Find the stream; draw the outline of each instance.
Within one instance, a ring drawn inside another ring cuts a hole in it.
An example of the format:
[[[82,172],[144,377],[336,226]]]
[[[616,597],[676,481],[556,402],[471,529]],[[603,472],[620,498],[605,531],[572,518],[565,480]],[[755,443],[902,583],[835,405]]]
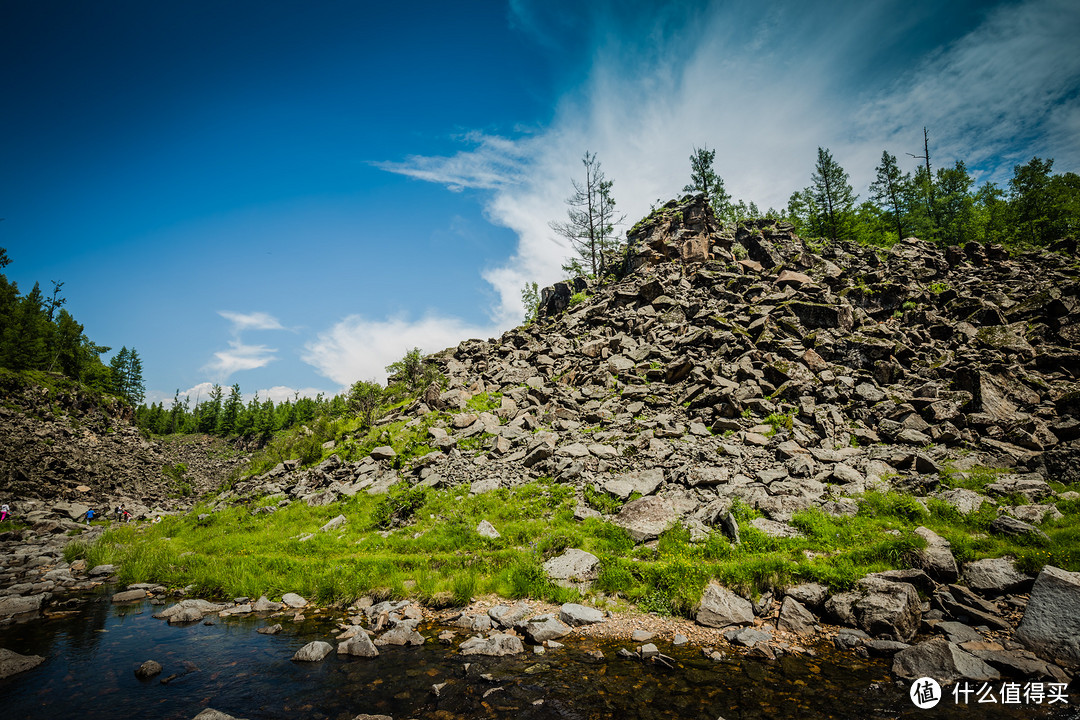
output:
[[[891,681],[886,660],[864,660],[820,646],[815,657],[786,655],[772,663],[729,653],[731,659],[718,663],[703,657],[699,649],[656,643],[676,663],[674,668],[615,656],[615,650],[630,643],[570,639],[562,649],[508,658],[462,657],[455,650],[468,634],[459,629],[453,645],[441,645],[435,638],[442,626],[421,626],[427,642],[419,647],[382,647],[378,658],[339,658],[334,652],[320,663],[293,663],[292,653],[311,640],[334,642],[335,627],[326,619],[288,623],[280,635],[262,635],[255,630],[277,621],[255,616],[214,619],[212,625],[171,626],[151,615],[161,609],[145,602],[119,606],[102,593],[80,609],[0,629],[0,645],[20,653],[41,655],[47,660],[35,669],[0,680],[0,717],[24,720],[71,718],[190,720],[206,706],[250,720],[299,719],[351,720],[359,713],[385,714],[395,718],[467,718],[655,720],[660,719],[755,720],[769,718],[850,718],[854,720],[906,717],[949,718],[1080,718],[1080,699],[1074,682],[1068,704],[1043,705],[957,704],[949,694],[933,710],[916,709],[905,688]],[[133,671],[148,658],[162,663],[162,674],[149,680],[137,680]],[[602,649],[606,660],[592,660],[585,651]],[[437,696],[431,688],[445,682]]]

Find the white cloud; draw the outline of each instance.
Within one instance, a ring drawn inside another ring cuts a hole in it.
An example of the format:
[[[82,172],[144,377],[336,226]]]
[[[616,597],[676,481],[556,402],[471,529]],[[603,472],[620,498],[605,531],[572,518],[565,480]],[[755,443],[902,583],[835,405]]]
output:
[[[232,330],[235,334],[248,329],[259,330],[276,330],[285,329],[276,318],[264,312],[242,313],[230,311],[219,311],[218,314],[228,320],[233,324]]]
[[[292,401],[297,394],[301,397],[306,397],[313,398],[321,393],[327,396],[331,396],[334,394],[315,388],[296,388],[280,385],[258,390],[257,394],[261,402],[269,398],[275,403],[279,403],[286,400]],[[245,403],[249,402],[254,397],[254,393],[250,394],[244,393],[244,399]]]
[[[276,349],[261,345],[247,345],[237,340],[231,340],[229,344],[229,349],[215,352],[213,360],[203,366],[202,370],[211,373],[222,381],[236,371],[257,369],[266,365],[275,360]]]
[[[705,13],[680,16],[683,26],[672,28],[668,16],[633,44],[613,33],[597,48],[588,77],[577,90],[563,98],[548,129],[515,138],[476,134],[468,138],[477,147],[446,157],[411,157],[402,162],[379,164],[383,169],[459,189],[466,187],[488,190],[484,209],[489,220],[518,234],[517,250],[505,262],[482,273],[500,298],[490,314],[499,328],[521,319],[520,288],[530,280],[546,285],[558,279],[568,250],[554,239],[548,222],[564,219],[571,178],[580,177],[583,151],[595,151],[613,185],[613,195],[630,224],[646,214],[652,202],[677,196],[686,182],[692,146],[705,144],[717,150],[716,168],[734,197],[756,201],[762,209],[784,207],[791,192],[808,184],[819,145],[831,148],[863,197],[884,148],[902,157],[921,148],[921,127],[930,126],[937,167],[963,157],[971,170],[980,164],[1000,182],[1014,163],[1028,159],[1033,150],[1059,159],[1056,170],[1074,169],[1080,162],[1080,97],[1080,55],[1073,48],[1080,31],[1080,6],[1072,0],[1034,0],[1001,6],[967,34],[947,45],[900,62],[889,56],[891,79],[885,82],[865,69],[885,47],[904,53],[933,24],[949,14],[930,2],[911,9],[894,4],[840,4],[812,11],[799,4],[778,3],[764,13],[736,3],[714,3]],[[512,2],[514,20],[543,37],[558,25],[524,0]]]
[[[302,359],[317,369],[319,373],[344,387],[358,380],[371,380],[386,381],[385,367],[403,357],[408,350],[418,347],[426,354],[442,350],[470,337],[486,338],[498,333],[497,329],[473,326],[455,318],[428,316],[416,321],[399,318],[384,320],[371,320],[358,315],[353,315],[343,319],[328,330],[319,334],[315,340],[306,344]]]

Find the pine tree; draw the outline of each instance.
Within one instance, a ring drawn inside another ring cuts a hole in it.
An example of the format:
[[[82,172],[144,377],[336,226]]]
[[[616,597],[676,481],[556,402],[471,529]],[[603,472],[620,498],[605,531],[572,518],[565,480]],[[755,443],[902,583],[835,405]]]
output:
[[[834,241],[849,237],[851,233],[851,224],[856,197],[850,184],[848,175],[838,163],[833,159],[829,150],[819,147],[815,173],[811,175],[813,196],[816,202],[821,208],[826,232],[823,234]]]
[[[233,434],[237,429],[238,420],[243,407],[239,384],[232,385],[230,394],[224,405],[215,430],[217,435],[224,436],[228,436]]]
[[[689,157],[691,168],[691,182],[683,188],[683,193],[702,193],[718,219],[729,219],[732,211],[731,196],[726,192],[722,178],[714,171],[713,167],[716,151],[710,150],[706,147],[699,148],[694,147],[694,153]]]
[[[904,215],[903,192],[905,184],[910,182],[910,177],[901,173],[897,163],[897,158],[884,150],[881,163],[876,169],[877,175],[875,180],[871,185],[871,197],[885,212],[888,220],[892,222],[897,234],[897,239],[901,241],[904,237]]]

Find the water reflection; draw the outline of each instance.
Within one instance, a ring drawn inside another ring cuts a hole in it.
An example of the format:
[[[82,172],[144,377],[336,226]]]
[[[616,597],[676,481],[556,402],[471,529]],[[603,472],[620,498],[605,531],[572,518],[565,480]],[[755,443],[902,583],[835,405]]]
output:
[[[423,630],[430,640],[421,647],[385,647],[377,659],[329,657],[321,663],[292,663],[290,657],[310,639],[332,639],[333,628],[324,621],[308,620],[272,637],[255,632],[270,621],[255,617],[214,620],[214,625],[171,626],[150,616],[157,610],[147,602],[116,608],[104,597],[75,613],[6,628],[0,644],[18,652],[44,655],[48,661],[34,670],[0,681],[0,700],[5,718],[157,718],[189,720],[207,705],[250,720],[296,718],[350,720],[360,712],[388,714],[395,718],[477,718],[625,720],[811,718],[1031,718],[1036,707],[956,706],[947,702],[930,711],[919,711],[890,679],[885,661],[866,661],[825,651],[815,658],[785,656],[773,663],[736,656],[718,664],[706,659],[693,649],[660,648],[676,660],[674,669],[615,657],[619,644],[582,640],[557,651],[513,658],[464,658],[434,640],[437,628]],[[136,680],[133,670],[149,658],[164,665],[162,676],[146,681]],[[1073,717],[1080,697],[1072,695],[1072,705],[1055,717]],[[607,661],[593,660],[585,651],[603,650]],[[442,684],[438,696],[431,691],[434,684]]]

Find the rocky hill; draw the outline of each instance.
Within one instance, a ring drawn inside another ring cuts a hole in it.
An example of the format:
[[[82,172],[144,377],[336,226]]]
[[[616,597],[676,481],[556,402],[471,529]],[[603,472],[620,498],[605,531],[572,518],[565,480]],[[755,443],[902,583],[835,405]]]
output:
[[[57,375],[18,374],[5,371],[0,376],[0,495],[18,517],[41,519],[60,506],[59,515],[72,521],[92,506],[100,513],[124,502],[136,518],[148,516],[152,510],[176,510],[188,506],[194,496],[219,486],[241,460],[238,453],[230,452],[223,443],[202,437],[179,437],[167,442],[146,441],[132,424],[132,408],[114,397],[100,395]]]
[[[290,491],[295,498],[319,494],[324,501],[362,489],[384,488],[403,477],[429,485],[471,482],[475,491],[543,476],[627,498],[638,492],[654,528],[679,518],[709,526],[736,497],[765,514],[764,528],[780,534],[793,512],[814,505],[850,513],[853,498],[869,488],[897,487],[921,496],[937,492],[941,473],[982,465],[1015,470],[995,483],[990,492],[1035,503],[1055,494],[1046,481],[1074,484],[1080,479],[1080,281],[1075,263],[1062,254],[1038,250],[1013,256],[998,246],[939,247],[910,237],[889,249],[805,241],[783,222],[759,221],[726,228],[715,221],[701,197],[666,204],[632,229],[630,268],[620,280],[596,287],[580,279],[543,290],[540,320],[490,341],[469,340],[434,357],[449,385],[379,422],[423,429],[434,452],[403,466],[392,441],[361,462],[343,463],[334,455],[317,468],[290,473],[285,466],[238,486],[237,492]],[[949,501],[972,502],[965,491],[953,491]],[[656,535],[620,518],[641,538]],[[1026,508],[1012,512],[1030,520],[1038,512]]]

